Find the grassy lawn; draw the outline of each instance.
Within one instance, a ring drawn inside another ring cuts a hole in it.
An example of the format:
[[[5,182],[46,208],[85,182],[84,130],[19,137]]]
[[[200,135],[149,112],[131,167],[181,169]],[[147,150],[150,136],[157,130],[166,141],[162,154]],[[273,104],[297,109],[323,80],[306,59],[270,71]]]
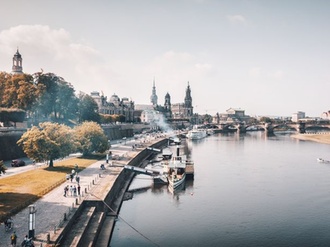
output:
[[[5,218],[18,212],[22,209],[31,204],[44,195],[56,187],[62,184],[66,179],[66,174],[70,173],[77,163],[78,167],[78,172],[84,169],[101,158],[101,156],[95,156],[88,158],[73,158],[55,162],[53,168],[46,167],[38,168],[22,173],[0,179],[0,222],[2,222]]]

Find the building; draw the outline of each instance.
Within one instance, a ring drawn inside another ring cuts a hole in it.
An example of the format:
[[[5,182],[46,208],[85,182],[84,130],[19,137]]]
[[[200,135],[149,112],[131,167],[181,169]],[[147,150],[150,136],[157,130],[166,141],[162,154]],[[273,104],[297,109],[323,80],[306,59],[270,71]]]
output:
[[[23,74],[22,59],[21,53],[20,55],[18,48],[16,53],[15,53],[13,57],[12,74]]]
[[[121,115],[125,116],[125,121],[128,122],[133,122],[134,120],[134,102],[129,100],[128,98],[124,97],[121,99],[115,94],[111,96],[109,100],[108,101],[106,96],[100,95],[100,93],[96,91],[93,92],[92,91],[90,96],[91,96],[97,104],[98,106],[99,112],[100,114],[117,115]]]
[[[154,107],[157,106],[158,96],[156,94],[155,79],[153,82],[152,94],[150,98],[151,102]]]
[[[297,122],[301,119],[304,119],[305,117],[305,112],[298,111],[297,113],[293,113],[292,116],[292,122]]]
[[[321,115],[321,118],[324,119],[330,120],[330,110],[325,112],[324,111]]]
[[[245,110],[238,108],[230,108],[226,110],[226,113],[220,113],[222,114],[217,113],[213,118],[212,122],[217,124],[222,123],[231,123],[246,122],[250,122],[248,121],[252,118],[248,115],[245,115]]]
[[[184,101],[183,103],[176,103],[171,105],[172,119],[186,119],[190,121],[191,120],[193,116],[193,112],[192,99],[190,86],[188,81],[188,87],[187,85]]]

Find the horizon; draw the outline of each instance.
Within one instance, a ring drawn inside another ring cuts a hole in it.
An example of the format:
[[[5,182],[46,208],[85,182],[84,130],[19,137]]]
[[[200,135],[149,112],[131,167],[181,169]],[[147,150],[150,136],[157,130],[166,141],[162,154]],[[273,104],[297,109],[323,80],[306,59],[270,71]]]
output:
[[[328,13],[330,2],[301,0],[267,2],[260,0],[239,0],[235,1],[197,0],[158,1],[146,0],[137,1],[129,0],[123,1],[115,0],[110,2],[103,0],[93,2],[73,0],[69,2],[62,0],[51,2],[37,0],[28,3],[20,0],[2,2],[4,12],[0,19],[0,71],[11,73],[12,59],[18,47],[23,59],[23,73],[33,74],[42,70],[46,73],[54,73],[73,85],[74,89],[89,94],[93,91],[103,92],[108,97],[115,94],[121,98],[126,97],[138,104],[149,104],[154,80],[159,104],[163,105],[166,92],[170,94],[172,103],[183,103],[188,80],[190,85],[193,102],[194,112],[213,115],[218,112],[223,114],[228,108],[244,109],[248,116],[289,116],[299,111],[305,112],[306,116],[317,117],[329,110],[328,92],[330,91],[329,48],[330,35],[327,31],[330,21]]]

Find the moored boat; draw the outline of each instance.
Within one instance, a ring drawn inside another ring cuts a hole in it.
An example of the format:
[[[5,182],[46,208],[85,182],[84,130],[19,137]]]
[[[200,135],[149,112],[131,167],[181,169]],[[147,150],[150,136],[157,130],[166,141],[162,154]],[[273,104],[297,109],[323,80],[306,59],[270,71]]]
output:
[[[330,163],[330,161],[329,160],[325,160],[322,158],[317,158],[317,161],[320,163]]]
[[[177,147],[177,151],[176,156],[172,156],[171,161],[170,159],[167,166],[168,170],[168,178],[169,188],[174,190],[178,188],[185,182],[186,174],[186,161],[187,163],[186,155],[180,155],[179,152],[179,147]]]
[[[188,138],[193,140],[205,138],[207,135],[207,131],[204,129],[200,129],[196,126],[194,126],[192,130],[188,131],[187,135],[185,136]]]

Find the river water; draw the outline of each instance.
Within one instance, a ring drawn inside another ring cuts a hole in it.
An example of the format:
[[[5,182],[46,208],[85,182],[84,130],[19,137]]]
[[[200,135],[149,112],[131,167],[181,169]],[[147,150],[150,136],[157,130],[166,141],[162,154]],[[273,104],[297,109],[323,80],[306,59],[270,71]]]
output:
[[[186,151],[194,162],[195,166],[195,180],[186,182],[185,189],[175,194],[171,194],[165,186],[145,189],[134,193],[133,200],[124,201],[120,212],[120,217],[116,223],[111,242],[111,247],[124,246],[245,246],[291,246],[330,246],[330,164],[318,163],[315,158],[330,159],[330,145],[292,139],[289,134],[277,134],[269,138],[262,132],[250,132],[245,134],[217,134],[198,141],[186,141]],[[151,184],[150,178],[143,175],[137,175],[130,188],[140,188]]]

